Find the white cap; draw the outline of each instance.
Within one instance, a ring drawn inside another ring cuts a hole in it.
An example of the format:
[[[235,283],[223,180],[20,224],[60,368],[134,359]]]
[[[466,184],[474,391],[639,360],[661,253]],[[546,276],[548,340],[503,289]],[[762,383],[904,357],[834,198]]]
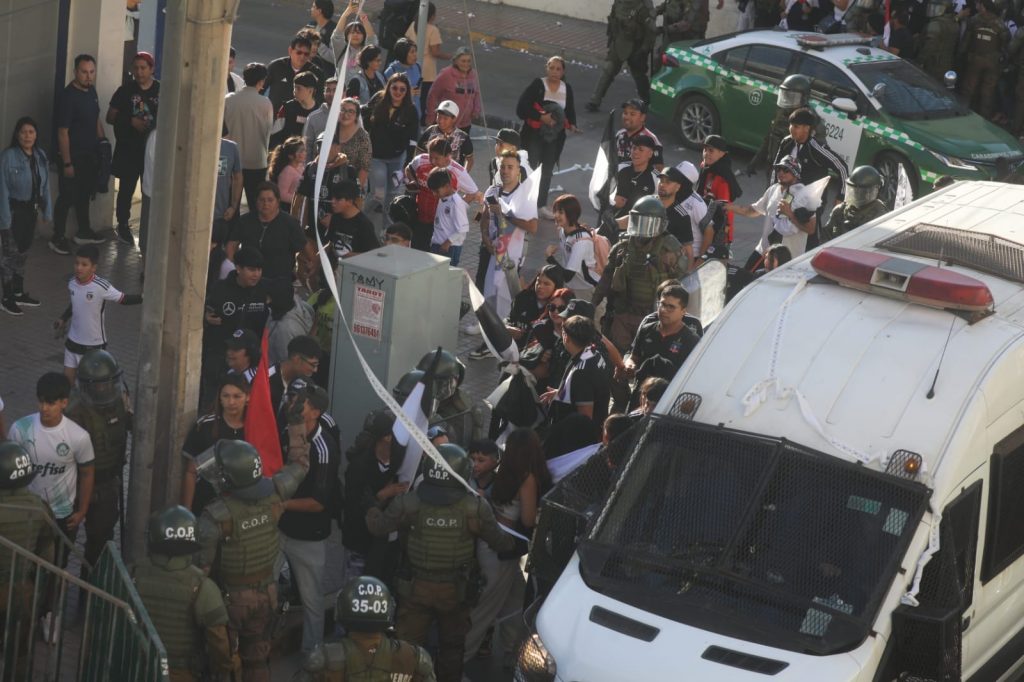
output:
[[[675,167],[693,184],[696,184],[699,177],[699,171],[692,162],[684,161],[679,164]]]
[[[437,107],[436,112],[447,114],[455,118],[458,118],[460,111],[459,107],[454,101],[448,100],[443,100]]]

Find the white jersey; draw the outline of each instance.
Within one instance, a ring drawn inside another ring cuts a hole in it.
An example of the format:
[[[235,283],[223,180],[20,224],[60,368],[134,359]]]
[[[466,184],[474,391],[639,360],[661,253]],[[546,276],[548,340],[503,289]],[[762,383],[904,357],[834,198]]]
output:
[[[707,212],[707,204],[696,193],[692,193],[683,201],[672,206],[679,214],[689,217],[693,237],[692,246],[693,256],[696,258],[702,253],[703,235],[701,228],[701,222],[704,218]]]
[[[594,285],[583,277],[584,265],[590,278],[596,282],[600,278],[595,271],[596,263],[596,257],[594,251],[594,242],[589,232],[583,228],[567,236],[560,230],[562,258],[556,259],[564,262],[563,268],[574,273],[571,280],[564,285],[577,293],[593,289]]]
[[[63,519],[73,514],[77,493],[77,466],[91,463],[94,459],[93,447],[88,432],[65,416],[57,426],[50,428],[42,426],[39,415],[35,413],[17,420],[10,429],[9,439],[22,445],[30,456],[36,475],[27,488],[47,502],[57,519]]]
[[[83,284],[73,277],[69,280],[68,287],[71,300],[72,315],[68,335],[70,341],[85,346],[100,346],[108,342],[105,335],[104,314],[106,302],[120,303],[124,298],[124,294],[112,286],[110,282],[98,276],[94,276],[91,280]]]

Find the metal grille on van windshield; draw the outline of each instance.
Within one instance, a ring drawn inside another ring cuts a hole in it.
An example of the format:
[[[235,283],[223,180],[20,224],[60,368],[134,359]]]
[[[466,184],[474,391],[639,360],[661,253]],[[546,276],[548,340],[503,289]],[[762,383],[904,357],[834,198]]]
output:
[[[634,428],[632,442],[616,444],[630,452],[622,474],[601,515],[580,547],[581,574],[591,589],[667,618],[732,637],[800,652],[823,655],[852,650],[864,640],[922,515],[930,493],[925,486],[858,466],[787,441],[656,415]]]
[[[920,223],[878,242],[875,246],[880,249],[940,260],[945,263],[954,263],[1019,283],[1024,283],[1024,245],[989,234],[924,223]]]

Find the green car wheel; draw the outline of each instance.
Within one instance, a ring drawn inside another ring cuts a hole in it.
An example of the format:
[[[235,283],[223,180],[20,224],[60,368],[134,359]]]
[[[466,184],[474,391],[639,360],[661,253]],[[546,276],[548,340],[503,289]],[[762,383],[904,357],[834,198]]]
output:
[[[681,99],[677,109],[676,118],[676,126],[683,144],[690,149],[700,150],[704,140],[708,135],[720,133],[720,118],[717,110],[708,98],[701,95],[694,94],[685,96]]]

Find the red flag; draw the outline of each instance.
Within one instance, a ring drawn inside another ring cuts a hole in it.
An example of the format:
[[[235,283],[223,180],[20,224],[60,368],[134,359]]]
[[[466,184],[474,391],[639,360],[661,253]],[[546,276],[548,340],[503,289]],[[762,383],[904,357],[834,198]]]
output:
[[[268,369],[268,332],[264,330],[261,343],[261,356],[258,368],[253,380],[244,425],[245,440],[254,446],[260,454],[264,476],[273,476],[282,466],[283,460],[274,407],[271,403]]]

